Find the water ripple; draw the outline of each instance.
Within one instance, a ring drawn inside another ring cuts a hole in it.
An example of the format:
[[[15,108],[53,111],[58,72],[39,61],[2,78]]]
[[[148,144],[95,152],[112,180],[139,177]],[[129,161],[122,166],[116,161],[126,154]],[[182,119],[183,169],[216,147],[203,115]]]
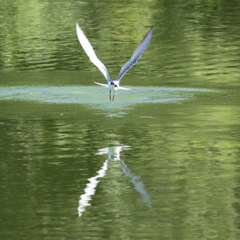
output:
[[[50,86],[16,86],[14,87],[0,87],[0,100],[11,100],[32,101],[36,101],[40,103],[70,104],[83,104],[95,109],[99,109],[115,115],[121,116],[125,114],[125,110],[130,109],[136,104],[157,103],[176,103],[195,97],[193,96],[199,93],[212,91],[205,89],[183,88],[150,87],[131,87],[132,91],[118,91],[115,102],[111,104],[108,99],[108,90],[94,86],[70,86],[64,87]]]

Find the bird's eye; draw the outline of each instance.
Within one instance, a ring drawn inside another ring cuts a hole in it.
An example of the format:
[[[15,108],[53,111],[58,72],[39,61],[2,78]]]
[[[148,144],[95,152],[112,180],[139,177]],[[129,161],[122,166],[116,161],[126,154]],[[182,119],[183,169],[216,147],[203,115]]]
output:
[[[112,83],[111,81],[111,85],[114,85],[113,81]]]

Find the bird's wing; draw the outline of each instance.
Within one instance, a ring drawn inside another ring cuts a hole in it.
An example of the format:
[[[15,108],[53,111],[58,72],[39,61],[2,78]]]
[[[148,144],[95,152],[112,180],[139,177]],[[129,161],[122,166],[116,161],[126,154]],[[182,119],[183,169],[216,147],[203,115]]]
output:
[[[84,50],[93,64],[95,64],[98,69],[100,70],[107,80],[111,80],[110,78],[107,70],[103,63],[99,60],[95,53],[93,48],[91,44],[88,40],[84,33],[79,26],[77,22],[76,25],[76,30],[79,41]]]
[[[107,87],[108,89],[108,84],[104,84],[96,82],[93,83],[100,85],[101,86]]]
[[[133,54],[130,60],[124,64],[120,71],[119,75],[117,79],[117,81],[120,81],[121,79],[128,70],[135,64],[136,64],[139,59],[147,47],[152,37],[153,32],[154,28],[153,26],[152,26],[139,45]]]
[[[126,88],[124,87],[118,86],[118,89],[123,90],[132,90],[130,88]]]

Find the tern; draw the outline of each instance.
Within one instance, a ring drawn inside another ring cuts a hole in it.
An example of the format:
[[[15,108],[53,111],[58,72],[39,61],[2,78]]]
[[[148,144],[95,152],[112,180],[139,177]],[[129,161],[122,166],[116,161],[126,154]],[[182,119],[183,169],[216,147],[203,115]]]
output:
[[[109,90],[109,100],[113,102],[115,97],[115,93],[118,89],[125,90],[131,90],[128,88],[120,87],[120,81],[124,75],[132,66],[136,64],[143,53],[147,47],[152,37],[153,31],[154,30],[153,26],[152,26],[143,39],[136,49],[129,61],[126,62],[121,69],[119,74],[116,80],[112,80],[110,77],[106,67],[105,66],[98,58],[94,51],[94,50],[91,44],[78,24],[77,22],[76,24],[76,28],[77,36],[82,47],[92,63],[99,69],[107,80],[109,84],[101,84],[103,83],[94,82],[94,83],[108,88]]]

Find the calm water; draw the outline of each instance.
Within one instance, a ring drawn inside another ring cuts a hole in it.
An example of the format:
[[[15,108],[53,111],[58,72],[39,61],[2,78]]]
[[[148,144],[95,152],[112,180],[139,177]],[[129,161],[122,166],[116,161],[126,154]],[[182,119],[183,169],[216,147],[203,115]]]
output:
[[[240,107],[239,103],[240,85],[239,81],[240,73],[240,6],[239,1],[147,1],[143,2],[93,1],[86,2],[74,1],[3,1],[0,5],[0,208],[1,221],[0,230],[1,239],[125,239],[180,239],[184,240],[201,239],[240,239],[240,233]],[[107,67],[112,78],[116,77],[123,63],[127,61],[151,25],[155,27],[152,41],[137,65],[126,74],[121,82],[123,86],[130,87],[132,91],[118,91],[114,104],[110,103],[107,90],[92,83],[95,81],[105,83],[104,77],[88,59],[78,42],[75,32],[76,20],[80,24],[91,42],[99,57]]]

